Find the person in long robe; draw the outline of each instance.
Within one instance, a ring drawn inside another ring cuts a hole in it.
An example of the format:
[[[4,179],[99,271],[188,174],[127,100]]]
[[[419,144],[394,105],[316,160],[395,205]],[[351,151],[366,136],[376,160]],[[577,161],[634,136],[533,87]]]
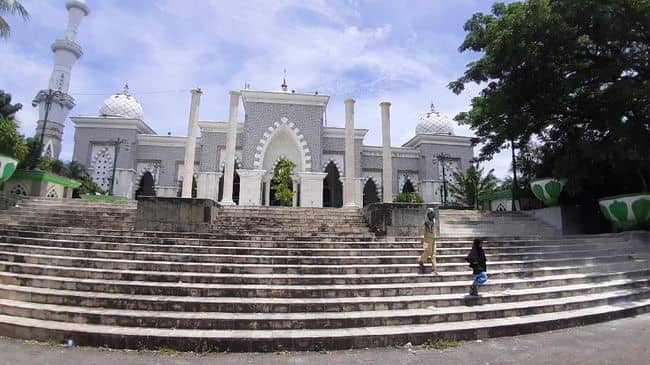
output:
[[[472,249],[465,259],[469,264],[473,271],[473,282],[470,288],[469,296],[478,296],[478,288],[488,280],[486,260],[485,254],[483,248],[484,240],[480,238],[474,239]]]
[[[435,210],[432,208],[428,208],[425,217],[422,229],[423,233],[422,245],[424,250],[419,259],[417,260],[420,267],[420,272],[425,273],[425,263],[431,263],[432,267],[431,272],[434,275],[438,275],[436,268],[436,245],[435,222]]]

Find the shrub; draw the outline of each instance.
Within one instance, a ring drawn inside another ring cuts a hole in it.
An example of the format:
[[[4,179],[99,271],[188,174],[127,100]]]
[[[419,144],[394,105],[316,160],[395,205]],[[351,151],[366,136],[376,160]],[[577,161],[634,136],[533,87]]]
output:
[[[23,136],[19,134],[17,122],[4,117],[0,117],[0,153],[19,160],[23,160],[29,152],[27,144]]]
[[[424,201],[421,196],[416,193],[400,193],[394,198],[393,202],[396,203],[424,203]]]

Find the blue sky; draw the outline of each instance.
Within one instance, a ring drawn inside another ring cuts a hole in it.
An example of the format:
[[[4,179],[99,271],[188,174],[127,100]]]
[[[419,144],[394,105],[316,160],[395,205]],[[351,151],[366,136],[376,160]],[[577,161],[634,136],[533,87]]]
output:
[[[419,117],[432,101],[441,112],[451,117],[469,108],[469,99],[480,90],[474,85],[458,97],[445,86],[463,73],[466,64],[479,56],[471,53],[459,54],[458,47],[464,38],[463,24],[476,11],[489,11],[492,1],[485,0],[359,1],[355,0],[321,1],[268,0],[262,1],[159,0],[86,0],[92,12],[82,22],[77,40],[85,54],[73,67],[70,91],[78,103],[70,115],[96,115],[103,100],[128,82],[132,93],[143,105],[146,122],[160,134],[185,135],[190,103],[189,89],[199,86],[204,90],[199,119],[224,121],[228,114],[228,90],[242,88],[246,82],[254,89],[277,90],[286,68],[289,88],[301,92],[319,91],[331,96],[327,116],[329,126],[344,126],[344,98],[355,98],[355,127],[370,129],[365,144],[380,144],[380,101],[391,101],[392,139],[394,145],[400,145],[412,137]],[[30,102],[38,90],[46,88],[52,68],[51,42],[64,34],[68,19],[64,0],[21,0],[33,18],[28,22],[11,17],[12,34],[9,40],[0,40],[0,88],[9,92],[25,106],[19,114],[24,134],[33,136],[37,113]],[[487,164],[501,178],[508,174],[508,153],[503,153]],[[67,120],[62,158],[68,160],[72,155],[74,126]],[[466,126],[457,126],[456,135],[473,135]]]

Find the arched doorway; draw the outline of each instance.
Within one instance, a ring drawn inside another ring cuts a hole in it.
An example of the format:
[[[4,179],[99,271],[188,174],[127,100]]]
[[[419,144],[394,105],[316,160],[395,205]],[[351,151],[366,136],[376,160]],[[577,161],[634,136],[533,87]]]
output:
[[[407,179],[402,189],[402,193],[415,193],[415,191],[414,187],[411,182],[410,179]]]
[[[340,180],[340,175],[337,167],[334,162],[330,162],[327,166],[325,170],[327,174],[324,180],[323,185],[323,207],[335,207],[337,208],[342,207],[343,203],[342,190],[343,192],[343,186]]]
[[[155,181],[151,172],[147,171],[142,175],[140,180],[138,188],[135,193],[136,199],[141,196],[156,196],[155,187]]]
[[[232,199],[235,204],[239,205],[240,193],[240,178],[235,169],[233,180],[233,192]],[[221,201],[223,199],[224,183],[224,175],[223,177],[224,170],[222,170],[222,175],[219,181],[219,188],[218,201]],[[193,195],[195,190],[195,184],[193,184]]]
[[[378,191],[377,187],[373,179],[368,179],[364,187],[363,194],[363,206],[379,202]]]
[[[283,202],[279,199],[276,196],[276,191],[275,187],[276,183],[276,177],[278,173],[278,170],[279,166],[276,166],[274,173],[274,175],[271,181],[270,188],[270,205],[273,206],[291,206],[293,202],[289,203],[285,202]],[[289,190],[294,191],[294,194],[298,194],[295,191],[293,181],[289,181],[288,186]]]

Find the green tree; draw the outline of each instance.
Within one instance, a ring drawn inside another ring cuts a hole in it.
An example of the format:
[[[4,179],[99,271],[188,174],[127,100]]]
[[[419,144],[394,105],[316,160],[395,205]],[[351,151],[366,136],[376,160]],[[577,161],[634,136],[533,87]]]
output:
[[[459,171],[453,171],[453,178],[449,183],[448,188],[453,198],[458,202],[476,209],[480,209],[478,197],[480,196],[491,193],[497,190],[497,180],[493,173],[494,169],[490,170],[484,177],[484,168],[478,168],[476,164],[472,164],[465,172]]]
[[[272,180],[272,187],[275,191],[275,198],[280,201],[284,205],[291,205],[293,201],[295,194],[292,188],[292,173],[296,166],[293,162],[286,158],[282,157],[276,166],[275,174]]]
[[[20,161],[26,157],[28,153],[28,147],[25,140],[18,130],[18,126],[16,122],[3,116],[0,116],[0,154],[15,158]]]
[[[460,48],[460,52],[471,51],[483,53],[479,59],[469,63],[463,76],[448,85],[456,93],[461,93],[467,83],[477,83],[485,86],[477,97],[473,98],[470,111],[457,115],[457,120],[470,126],[483,144],[479,158],[488,159],[512,142],[522,150],[534,138],[542,144],[542,170],[550,171],[550,176],[569,178],[567,188],[573,194],[592,201],[599,195],[647,190],[650,173],[650,81],[650,0],[530,0],[508,4],[495,3],[490,14],[476,13],[465,23],[466,37]]]
[[[8,38],[11,32],[10,24],[5,20],[5,16],[9,15],[13,16],[17,14],[21,16],[24,21],[29,20],[30,16],[27,10],[21,5],[19,1],[15,0],[0,0],[0,38]]]

